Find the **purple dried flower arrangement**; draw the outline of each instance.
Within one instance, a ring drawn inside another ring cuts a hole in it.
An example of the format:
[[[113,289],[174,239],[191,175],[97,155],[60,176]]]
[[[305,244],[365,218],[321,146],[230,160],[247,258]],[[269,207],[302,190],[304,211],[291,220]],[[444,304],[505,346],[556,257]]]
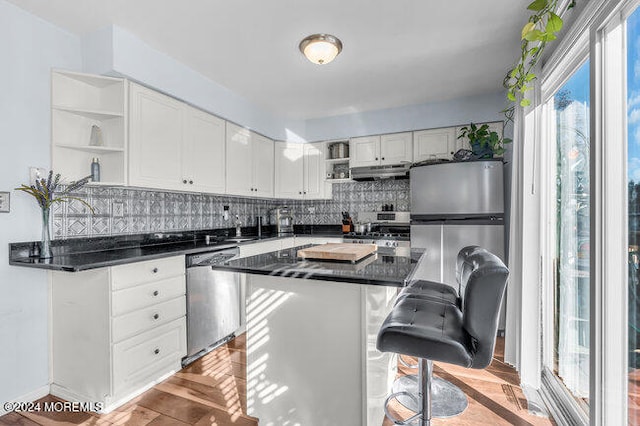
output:
[[[81,188],[90,181],[91,176],[88,176],[64,186],[61,180],[61,174],[54,174],[51,169],[47,178],[37,179],[34,185],[22,185],[15,189],[31,195],[35,198],[42,210],[42,235],[39,258],[46,259],[53,257],[50,244],[49,220],[50,208],[55,203],[59,203],[66,202],[70,200],[76,200],[85,205],[94,213],[94,209],[84,200],[80,198],[70,195],[75,191]]]

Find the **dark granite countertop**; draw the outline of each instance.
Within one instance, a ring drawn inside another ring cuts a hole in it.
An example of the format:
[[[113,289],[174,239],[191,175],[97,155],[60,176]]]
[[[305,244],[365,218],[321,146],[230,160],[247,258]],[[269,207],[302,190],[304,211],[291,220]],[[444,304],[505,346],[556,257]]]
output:
[[[243,238],[251,238],[244,242],[225,241],[234,238],[229,229],[219,230],[145,234],[110,237],[84,238],[52,241],[53,257],[49,259],[41,259],[33,255],[33,249],[39,244],[35,242],[9,243],[9,265],[20,266],[52,270],[74,272],[161,258],[217,250],[252,243],[290,237],[293,236],[278,236],[271,233],[266,233],[259,237],[253,233],[254,229],[243,229]],[[321,236],[343,236],[338,227],[326,227],[296,229],[296,235]],[[210,235],[210,243],[206,244],[205,235]]]
[[[424,249],[379,249],[378,253],[363,259],[357,263],[304,260],[296,258],[297,251],[307,245],[284,250],[261,254],[249,257],[232,260],[224,264],[212,266],[214,269],[254,274],[353,283],[402,287],[411,280],[416,267],[424,253]]]

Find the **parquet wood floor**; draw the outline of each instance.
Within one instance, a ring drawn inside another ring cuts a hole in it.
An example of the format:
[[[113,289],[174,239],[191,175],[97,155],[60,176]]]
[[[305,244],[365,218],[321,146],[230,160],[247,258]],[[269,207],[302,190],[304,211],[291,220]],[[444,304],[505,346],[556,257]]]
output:
[[[91,413],[10,413],[0,418],[0,425],[50,426],[87,425],[178,426],[185,425],[208,426],[258,426],[258,420],[246,415],[246,363],[245,336],[243,335],[207,355],[123,406],[106,415]],[[550,420],[527,414],[525,397],[518,385],[519,380],[515,371],[501,361],[502,341],[496,347],[496,358],[487,370],[470,370],[444,364],[435,364],[435,374],[453,382],[469,395],[469,407],[461,416],[446,420],[434,419],[433,425],[552,425]],[[40,400],[41,402],[58,400],[50,395]],[[400,367],[400,375],[412,371]],[[388,418],[382,426],[392,425]],[[337,426],[357,426],[346,424]]]

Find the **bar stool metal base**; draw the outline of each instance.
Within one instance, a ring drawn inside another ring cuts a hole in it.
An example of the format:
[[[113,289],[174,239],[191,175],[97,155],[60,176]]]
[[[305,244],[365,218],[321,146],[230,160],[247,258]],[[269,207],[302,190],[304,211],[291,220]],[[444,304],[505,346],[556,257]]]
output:
[[[432,377],[431,382],[431,407],[432,417],[441,418],[453,417],[459,415],[467,408],[468,404],[467,398],[460,388],[447,381],[437,377]],[[408,375],[398,378],[394,383],[392,389],[392,393],[397,394],[396,398],[398,402],[408,409],[414,412],[419,412],[421,406],[417,398],[408,395],[418,396],[418,375]]]

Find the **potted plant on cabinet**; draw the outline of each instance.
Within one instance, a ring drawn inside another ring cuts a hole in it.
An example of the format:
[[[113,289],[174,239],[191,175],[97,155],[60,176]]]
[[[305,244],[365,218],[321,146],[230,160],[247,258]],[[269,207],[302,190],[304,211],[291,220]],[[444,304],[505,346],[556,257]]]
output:
[[[470,125],[460,128],[461,132],[457,139],[468,138],[474,158],[478,159],[487,158],[491,158],[503,155],[505,151],[504,144],[510,143],[512,139],[506,138],[500,138],[497,132],[489,130],[489,124],[484,124],[479,126],[471,122]]]

